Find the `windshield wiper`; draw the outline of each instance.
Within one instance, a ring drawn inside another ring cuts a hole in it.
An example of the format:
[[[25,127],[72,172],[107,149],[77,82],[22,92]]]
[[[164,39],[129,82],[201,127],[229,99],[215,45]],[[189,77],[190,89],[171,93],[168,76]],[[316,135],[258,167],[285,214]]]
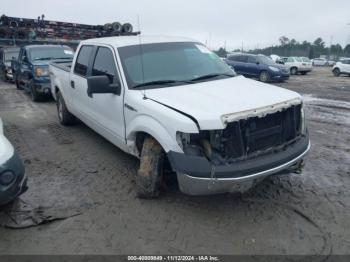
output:
[[[67,59],[71,60],[74,58],[72,57],[59,57],[57,58],[51,58],[54,59]]]
[[[173,80],[172,80],[156,80],[158,81],[153,81],[147,82],[140,84],[138,84],[132,87],[135,89],[142,87],[150,86],[155,85],[163,85],[170,84],[185,83],[192,84],[192,82],[190,81]]]
[[[198,77],[190,80],[191,81],[193,82],[203,80],[217,77],[222,76],[232,77],[236,76],[232,74],[218,73],[212,73],[214,74],[209,74]]]
[[[36,58],[34,59],[35,61],[40,60],[50,60],[55,58],[53,57],[45,57],[41,58]]]

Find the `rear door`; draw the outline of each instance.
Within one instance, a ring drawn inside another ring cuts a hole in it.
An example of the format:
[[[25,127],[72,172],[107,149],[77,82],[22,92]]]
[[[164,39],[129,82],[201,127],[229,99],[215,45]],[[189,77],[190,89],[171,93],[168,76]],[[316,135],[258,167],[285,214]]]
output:
[[[258,62],[257,58],[254,56],[247,56],[247,67],[246,65],[247,74],[251,75],[252,76],[258,76],[260,72],[260,64]]]
[[[345,69],[341,70],[345,72],[343,73],[349,73],[350,75],[350,59],[347,59],[343,61],[343,66],[341,66]]]
[[[73,67],[70,76],[69,86],[65,87],[64,94],[65,102],[69,104],[69,108],[82,120],[88,119],[89,114],[88,113],[89,109],[85,96],[87,96],[87,78],[92,62],[93,58],[94,46],[90,45],[82,45],[79,50]]]

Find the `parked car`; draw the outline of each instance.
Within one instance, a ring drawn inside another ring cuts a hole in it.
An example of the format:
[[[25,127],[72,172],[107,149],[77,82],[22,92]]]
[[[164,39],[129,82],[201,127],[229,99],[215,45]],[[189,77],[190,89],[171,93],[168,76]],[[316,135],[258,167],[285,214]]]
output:
[[[50,63],[50,72],[52,93],[57,102],[58,118],[62,125],[72,124],[77,117],[111,142],[126,152],[140,158],[140,167],[136,177],[136,186],[139,197],[158,197],[164,173],[164,166],[169,166],[176,174],[180,190],[187,194],[198,195],[229,192],[244,191],[268,176],[277,173],[287,173],[300,168],[302,159],[310,147],[308,133],[305,125],[303,106],[301,96],[295,92],[272,85],[258,82],[235,74],[233,70],[216,55],[199,42],[191,39],[172,37],[124,36],[86,40],[81,42],[72,63]]]
[[[261,82],[278,81],[283,81],[289,79],[289,73],[283,65],[277,64],[267,57],[263,55],[257,55],[249,54],[240,53],[234,54],[228,56],[226,60],[227,64],[231,66],[235,71],[237,73],[249,77],[254,77],[258,78]]]
[[[315,58],[310,61],[312,61],[312,65],[315,66],[333,66],[335,63],[336,62],[332,60],[328,60],[325,58]]]
[[[350,77],[350,58],[346,58],[337,62],[333,67],[332,71],[335,77],[336,76],[340,76],[342,74],[348,74]]]
[[[20,48],[14,47],[4,47],[0,49],[0,80],[6,81],[13,80],[13,78],[11,66],[11,61],[13,58],[14,57],[18,57],[19,49]]]
[[[73,57],[73,51],[70,47],[61,45],[30,45],[21,47],[17,61],[12,61],[12,68],[16,85],[18,89],[22,89],[31,94],[32,101],[39,101],[41,97],[50,95],[50,79],[48,69],[48,64],[52,61],[71,61]]]
[[[0,117],[0,205],[4,205],[10,202],[23,193],[27,190],[27,179],[25,175],[25,171],[23,163],[11,144],[4,135],[3,128],[3,123]]]
[[[312,64],[310,60],[306,57],[283,57],[282,60],[284,63],[284,64],[290,72],[291,75],[296,75],[299,73],[303,75],[307,74],[307,73],[312,71]]]

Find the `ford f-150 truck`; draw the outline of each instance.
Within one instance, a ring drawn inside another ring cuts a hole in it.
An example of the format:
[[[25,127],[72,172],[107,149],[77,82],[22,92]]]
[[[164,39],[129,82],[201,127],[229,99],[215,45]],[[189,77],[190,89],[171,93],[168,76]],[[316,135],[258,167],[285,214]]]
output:
[[[202,44],[194,40],[184,38],[140,36],[125,36],[86,40],[80,43],[72,63],[50,63],[51,93],[57,101],[58,117],[61,124],[66,125],[72,124],[77,117],[97,132],[126,152],[140,158],[140,167],[136,176],[136,189],[139,197],[158,197],[165,174],[164,167],[170,166],[177,178],[180,190],[186,194],[197,195],[230,192],[245,191],[269,175],[301,170],[303,158],[310,148],[301,96],[295,92],[239,76],[222,60]]]
[[[14,80],[18,89],[23,89],[31,95],[32,100],[36,102],[45,95],[50,95],[51,86],[50,83],[50,78],[48,72],[48,65],[50,61],[71,61],[73,58],[73,51],[69,46],[55,45],[29,45],[21,48],[19,54],[18,59],[12,62],[12,69],[14,76]]]

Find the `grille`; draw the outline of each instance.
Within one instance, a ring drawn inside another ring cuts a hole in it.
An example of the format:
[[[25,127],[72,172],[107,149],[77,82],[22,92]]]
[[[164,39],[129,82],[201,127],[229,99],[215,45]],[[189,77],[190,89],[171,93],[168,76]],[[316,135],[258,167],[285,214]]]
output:
[[[225,158],[236,158],[253,155],[259,152],[267,150],[270,148],[280,146],[296,139],[300,135],[301,127],[301,105],[297,105],[289,108],[282,111],[267,115],[261,118],[257,117],[248,118],[248,119],[230,123],[228,125],[223,131],[220,139],[220,143],[215,144],[219,147],[215,149]]]

